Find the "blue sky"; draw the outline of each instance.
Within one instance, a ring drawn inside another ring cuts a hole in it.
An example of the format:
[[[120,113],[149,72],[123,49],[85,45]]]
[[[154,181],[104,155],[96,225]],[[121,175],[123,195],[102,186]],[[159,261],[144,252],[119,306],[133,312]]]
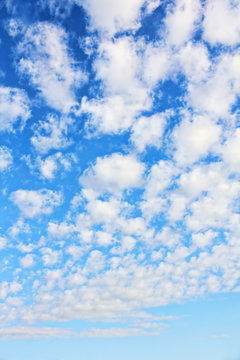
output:
[[[240,286],[240,140],[239,117],[240,61],[240,4],[238,0],[177,0],[173,1],[145,0],[2,0],[0,7],[0,158],[1,199],[0,204],[0,360],[43,359],[50,360],[86,360],[201,359],[238,360],[240,356],[239,336],[240,326],[239,296]]]

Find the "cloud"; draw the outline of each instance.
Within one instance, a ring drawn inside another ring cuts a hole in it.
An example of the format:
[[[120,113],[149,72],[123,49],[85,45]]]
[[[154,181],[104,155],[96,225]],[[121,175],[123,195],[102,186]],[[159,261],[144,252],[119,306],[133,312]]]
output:
[[[199,247],[203,247],[211,245],[212,241],[218,234],[218,233],[211,230],[208,231],[204,233],[196,233],[192,234],[192,240],[195,245]]]
[[[20,73],[28,76],[32,84],[39,92],[49,106],[66,113],[78,103],[75,96],[75,89],[80,87],[85,79],[85,76],[80,68],[70,56],[67,43],[68,39],[67,35],[63,28],[53,24],[47,23],[38,23],[29,27],[24,35],[23,39],[18,45],[18,55],[21,56],[18,65],[18,69]]]
[[[35,190],[22,190],[22,189],[11,193],[10,199],[14,202],[14,204],[18,206],[24,217],[32,218],[39,215],[46,214],[50,214],[55,206],[61,205],[63,200],[60,193],[45,189],[39,190],[33,191]]]
[[[11,165],[13,161],[13,160],[10,149],[4,146],[1,146],[0,149],[0,172],[1,172],[9,168]]]
[[[34,134],[31,138],[31,142],[35,148],[39,153],[44,154],[48,153],[52,149],[61,149],[66,147],[70,145],[72,141],[67,138],[68,129],[73,120],[63,117],[59,118],[53,115],[49,114],[46,120],[40,122],[34,126]]]
[[[148,331],[142,328],[129,328],[131,327],[119,328],[116,327],[114,328],[103,329],[99,328],[94,328],[89,331],[85,331],[80,334],[81,337],[92,338],[102,338],[119,337],[140,336],[148,335],[151,336],[158,336],[162,334],[162,330]]]
[[[14,127],[20,123],[20,129],[23,129],[28,118],[30,117],[29,100],[24,90],[19,89],[15,88],[5,87],[0,87],[0,131],[13,131]]]
[[[161,319],[139,311],[192,299],[204,294],[239,291],[240,218],[239,209],[240,134],[237,107],[240,85],[239,50],[236,46],[239,26],[235,21],[239,11],[238,2],[189,0],[163,1],[154,15],[149,14],[159,5],[160,1],[131,0],[127,1],[93,0],[37,0],[38,11],[32,21],[11,20],[5,23],[12,41],[17,44],[14,60],[21,83],[26,85],[31,99],[32,123],[24,126],[30,115],[30,101],[24,90],[5,87],[0,88],[0,129],[5,130],[4,146],[0,147],[0,171],[11,170],[2,174],[5,186],[2,192],[2,207],[5,227],[1,228],[0,249],[3,256],[1,264],[3,280],[0,286],[0,322],[15,323],[18,318],[35,326],[17,326],[0,329],[0,338],[81,337],[99,337],[159,335],[162,329]],[[70,321],[74,319],[113,322],[114,326],[102,325],[76,333],[64,328],[39,327],[41,323]],[[225,30],[224,34],[214,14],[215,10]],[[70,22],[67,18],[74,7],[76,11]],[[40,185],[50,180],[51,190]],[[46,16],[52,19],[52,24],[41,20]],[[9,68],[5,68],[6,77],[2,81],[8,81]],[[86,83],[86,75],[83,68],[90,72]],[[78,17],[85,9],[84,19]],[[22,132],[15,133],[21,125]],[[36,184],[32,189],[26,184]],[[3,279],[7,272],[10,279]],[[75,27],[78,20],[81,26]]]
[[[29,156],[25,157],[26,162],[29,167],[33,172],[37,172],[40,173],[41,177],[45,179],[52,180],[55,178],[56,174],[60,170],[61,170],[61,174],[64,175],[69,171],[71,170],[72,166],[72,164],[77,161],[76,160],[75,156],[71,153],[64,155],[62,153],[58,152],[53,155],[48,156],[44,158],[41,158],[41,156],[37,156],[34,160]]]
[[[14,327],[2,328],[0,330],[0,338],[5,339],[29,339],[50,338],[65,338],[69,337],[74,334],[71,330],[62,328],[46,327],[38,327],[16,326],[12,326]]]
[[[34,260],[34,256],[32,254],[28,254],[26,255],[20,259],[20,263],[23,268],[30,268],[34,266],[35,264]]]
[[[191,38],[196,27],[194,26],[199,19],[201,7],[200,0],[176,0],[175,5],[169,11],[165,20],[167,39],[166,37],[166,42],[170,45],[181,46]]]
[[[212,117],[215,117],[223,119],[229,118],[232,106],[236,101],[239,94],[240,73],[238,65],[240,58],[239,50],[230,54],[226,53],[216,58],[213,64],[211,73],[209,71],[208,77],[197,83],[190,83],[188,86],[189,96],[188,94],[187,99],[195,111],[207,113]]]
[[[109,133],[118,133],[127,130],[132,124],[139,113],[144,110],[149,108],[152,102],[149,96],[149,90],[144,83],[140,80],[141,66],[141,60],[137,53],[137,47],[131,37],[122,37],[114,41],[104,40],[99,44],[98,50],[99,54],[94,63],[94,69],[96,73],[96,79],[101,81],[103,93],[101,97],[89,100],[84,97],[81,106],[81,111],[87,114],[89,119],[88,124],[91,131],[92,127],[96,132]]]
[[[155,147],[158,149],[160,148],[162,141],[162,137],[166,124],[167,118],[171,115],[167,112],[162,114],[155,114],[149,117],[141,117],[136,120],[132,127],[131,140],[139,152],[144,151],[147,146]]]
[[[140,23],[140,19],[141,9],[143,5],[147,5],[147,12],[153,11],[160,3],[160,1],[152,0],[148,1],[142,0],[122,0],[121,3],[109,0],[102,0],[101,3],[96,0],[88,0],[84,1],[80,0],[75,0],[76,3],[83,6],[89,15],[90,17],[90,23],[92,27],[98,30],[106,33],[111,36],[118,31],[122,31],[130,29],[135,29],[139,27]]]
[[[186,46],[182,46],[178,54],[176,54],[176,59],[180,64],[180,69],[185,75],[188,82],[198,82],[207,78],[211,63],[209,59],[209,55],[207,49],[203,44],[187,42]]]
[[[97,158],[96,162],[91,168],[87,169],[84,173],[80,178],[80,183],[86,187],[90,187],[90,186],[98,191],[113,192],[117,192],[132,188],[141,186],[142,180],[142,176],[144,171],[144,167],[143,163],[139,162],[134,156],[130,155],[124,155],[116,153],[109,156],[102,158]]]
[[[240,12],[240,6],[237,1],[219,0],[208,0],[206,5],[205,16],[203,23],[203,35],[204,39],[214,46],[214,45],[221,44],[233,46],[238,44],[240,35],[240,26],[239,22]]]
[[[42,256],[42,260],[45,266],[51,266],[55,264],[59,261],[60,252],[59,251],[55,251],[50,248],[42,248],[41,250]]]
[[[188,119],[184,119],[180,124],[174,131],[173,135],[175,151],[174,156],[176,160],[179,165],[189,164],[195,162],[200,158],[206,156],[214,147],[218,142],[220,137],[221,131],[221,126],[215,123],[208,118],[203,116],[195,116],[191,121]]]
[[[69,16],[71,12],[72,8],[74,4],[74,0],[64,0],[66,1],[58,0],[38,0],[37,3],[38,6],[42,9],[48,9],[50,13],[50,14],[58,18],[63,19]]]
[[[0,236],[0,251],[6,247],[7,243],[7,239],[4,237]]]
[[[143,54],[142,61],[143,68],[142,71],[142,75],[144,80],[148,86],[152,87],[156,86],[158,82],[166,80],[171,73],[172,67],[172,61],[171,52],[169,48],[161,43],[157,43],[153,45],[152,43],[145,43],[145,50]]]
[[[240,140],[240,129],[236,129],[231,136],[228,137],[225,143],[222,148],[222,156],[225,163],[228,168],[229,166],[230,171],[233,172],[238,173],[240,170],[239,166],[240,164],[240,156],[239,152]]]

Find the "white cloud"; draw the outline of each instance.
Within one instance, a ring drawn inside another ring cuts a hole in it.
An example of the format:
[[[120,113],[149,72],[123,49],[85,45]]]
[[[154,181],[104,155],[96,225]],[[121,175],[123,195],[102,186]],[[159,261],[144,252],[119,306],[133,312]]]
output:
[[[203,38],[207,41],[212,45],[220,44],[229,45],[236,45],[239,43],[240,31],[240,24],[239,20],[240,16],[240,5],[238,1],[224,0],[208,0],[206,5],[205,16],[203,23]]]
[[[198,197],[203,191],[208,192],[213,190],[217,187],[219,183],[225,181],[225,175],[222,169],[221,162],[216,164],[212,164],[195,166],[188,172],[182,173],[178,181],[179,189],[180,193],[181,193],[189,199],[193,199]]]
[[[136,120],[132,127],[131,140],[135,146],[140,152],[144,151],[147,146],[151,146],[155,147],[159,149],[161,145],[163,132],[166,125],[166,120],[170,114],[167,112],[162,114],[155,114],[149,117],[141,117]]]
[[[146,199],[158,196],[159,195],[163,194],[163,191],[170,186],[172,178],[177,172],[178,170],[174,168],[173,164],[169,161],[160,160],[158,163],[153,165],[147,179],[144,196]]]
[[[5,170],[9,168],[13,161],[12,155],[11,154],[11,150],[9,149],[5,146],[1,146],[0,149],[0,172]]]
[[[115,254],[119,254],[119,255],[123,254],[127,252],[131,252],[135,247],[136,243],[136,239],[134,237],[128,236],[123,236],[120,241],[120,246],[116,247],[114,247],[111,249],[111,253]]]
[[[97,273],[105,267],[105,257],[101,251],[97,250],[93,250],[90,254],[87,260],[86,265],[86,272],[92,272]]]
[[[180,235],[171,230],[169,227],[163,227],[163,229],[156,234],[154,241],[159,244],[159,243],[164,246],[169,248],[173,248],[180,243]]]
[[[117,200],[113,199],[110,199],[110,201],[102,201],[97,199],[92,201],[91,201],[86,205],[86,209],[90,215],[94,223],[103,223],[110,222],[110,223],[116,219],[120,211],[120,204]]]
[[[84,248],[80,246],[72,245],[71,245],[66,248],[66,253],[71,255],[74,260],[79,260],[82,256],[84,253]],[[83,278],[82,276],[77,274],[75,280],[74,278],[74,282],[72,278],[72,282],[76,284],[77,283],[82,283]]]
[[[105,247],[106,246],[110,246],[112,243],[112,236],[111,234],[104,231],[97,231],[95,232],[96,240],[98,245],[101,246]]]
[[[90,130],[92,126],[97,132],[110,133],[118,133],[129,128],[139,113],[143,110],[149,108],[151,104],[151,100],[149,96],[149,90],[140,80],[141,63],[139,55],[137,53],[137,47],[131,37],[123,37],[114,41],[110,41],[104,40],[99,47],[99,55],[95,61],[94,66],[96,73],[96,78],[101,80],[104,93],[104,97],[99,99],[93,99],[89,101],[84,98],[81,105],[81,111],[88,114],[90,119],[89,124]]]
[[[151,44],[145,44],[144,54],[142,59],[143,65],[142,73],[144,81],[146,82],[148,86],[153,87],[160,81],[165,81],[170,74],[170,72],[172,65],[172,55],[169,49],[165,47],[160,43],[154,46],[150,43]]]
[[[80,319],[115,321],[127,321],[124,326],[90,330],[75,334],[70,331],[69,336],[96,337],[160,334],[160,325],[156,319],[136,315],[136,309],[151,308],[209,293],[239,290],[240,219],[239,208],[240,137],[237,111],[232,107],[238,98],[240,82],[239,51],[219,46],[216,53],[192,35],[201,30],[197,23],[201,14],[200,1],[176,0],[162,23],[164,30],[150,41],[147,36],[141,39],[141,32],[134,38],[133,32],[109,38],[114,32],[127,27],[134,28],[140,17],[142,3],[151,11],[159,2],[135,0],[136,8],[126,21],[123,15],[134,4],[132,0],[115,16],[115,7],[120,8],[124,4],[112,1],[108,13],[102,13],[109,1],[87,0],[83,5],[90,15],[92,27],[97,26],[101,31],[93,35],[92,51],[87,60],[92,66],[89,94],[96,97],[83,100],[81,110],[70,108],[77,103],[75,92],[80,83],[73,78],[79,70],[70,53],[65,32],[59,27],[44,23],[26,27],[24,35],[18,24],[12,23],[12,34],[14,42],[24,37],[20,45],[23,56],[20,62],[36,88],[49,105],[66,113],[71,110],[80,117],[82,111],[87,113],[86,129],[90,138],[92,127],[99,140],[88,139],[76,144],[80,161],[56,151],[69,145],[69,136],[79,127],[70,115],[50,115],[35,121],[32,128],[25,128],[24,139],[30,137],[34,153],[24,157],[38,183],[51,179],[52,190],[12,190],[10,181],[3,192],[3,196],[12,191],[10,199],[20,210],[21,218],[13,221],[7,231],[8,236],[0,238],[0,249],[6,249],[9,255],[2,258],[2,270],[11,274],[12,266],[19,263],[11,279],[0,284],[0,321],[14,321],[20,318],[28,322],[64,321]],[[29,337],[68,336],[66,332],[57,333],[53,328],[15,327],[0,330],[0,337],[19,338]],[[60,17],[61,5],[66,6],[66,17],[73,3],[62,3],[58,0],[37,0],[48,7],[51,14]],[[66,194],[66,204],[51,217],[54,207],[62,204],[62,195],[55,186],[61,186]],[[118,134],[126,130],[112,147],[110,136],[100,137],[101,133]],[[72,169],[73,179],[64,177],[64,187],[58,175]],[[82,172],[76,189],[74,183],[81,167]],[[142,154],[150,145],[162,151],[152,150]],[[7,169],[5,156],[4,152],[2,168]],[[102,11],[96,15],[90,5]],[[20,149],[14,147],[16,161]],[[101,24],[103,15],[110,21]],[[128,148],[133,149],[133,153],[126,154]],[[72,140],[80,138],[76,132]],[[28,151],[28,143],[24,144],[24,150]],[[15,251],[19,258],[14,262]],[[41,221],[41,214],[48,215]],[[27,178],[21,178],[26,185]],[[11,123],[13,128],[18,120]],[[19,298],[13,294],[20,292]]]
[[[56,172],[57,168],[56,160],[52,157],[49,157],[42,161],[41,160],[40,167],[40,171],[43,177],[49,179],[53,179],[55,174],[54,173]]]
[[[10,283],[9,288],[9,292],[11,293],[15,293],[13,294],[17,293],[23,289],[22,283],[21,285],[20,283],[16,281],[12,281],[14,282]]]
[[[218,57],[213,64],[211,72],[209,72],[209,76],[198,83],[192,84],[190,83],[188,87],[189,93],[187,98],[191,106],[197,111],[207,112],[213,116],[224,119],[229,117],[231,108],[234,104],[239,94],[240,78],[240,73],[239,66],[240,56],[239,52],[229,54],[224,54]]]
[[[6,298],[8,294],[9,290],[8,286],[8,282],[6,281],[4,281],[0,283],[0,298],[1,300]]]
[[[136,158],[130,155],[123,155],[116,153],[109,156],[102,158],[97,158],[95,165],[85,171],[84,173],[80,178],[80,182],[83,186],[87,187],[91,187],[97,191],[114,192],[122,191],[126,189],[137,187],[141,186],[142,180],[142,176],[144,171],[144,167],[143,163],[139,162]]]
[[[240,150],[239,152],[240,146],[240,129],[236,129],[236,131],[229,137],[222,148],[222,156],[226,166],[230,168],[230,171],[239,173],[240,169]]]
[[[20,121],[20,126],[21,130],[24,127],[25,123],[30,116],[29,104],[29,100],[24,90],[14,88],[6,87],[0,87],[0,131],[13,131],[14,125]]]
[[[61,175],[65,175],[67,171],[71,169],[73,161],[74,162],[76,162],[76,159],[74,155],[70,153],[66,155],[63,155],[63,154],[59,152],[49,156],[43,158],[39,156],[35,159],[34,160],[32,164],[30,156],[25,157],[27,164],[31,170],[39,172],[42,177],[42,178],[50,180],[54,179],[56,177],[56,173],[60,170],[61,170]]]
[[[7,23],[6,29],[11,37],[14,37],[20,34],[23,34],[24,31],[26,31],[26,27],[24,23],[19,19],[13,18],[11,18]]]
[[[221,132],[221,126],[216,124],[208,118],[203,116],[195,116],[191,122],[189,119],[184,119],[180,124],[175,130],[173,135],[174,141],[174,145],[176,149],[174,155],[177,162],[182,165],[189,164],[194,162],[198,160],[202,157],[207,155],[209,151],[213,150],[214,145],[216,145],[219,139]]]
[[[50,214],[55,206],[58,206],[62,204],[62,194],[49,190],[44,189],[35,191],[33,190],[22,190],[22,189],[11,193],[10,199],[14,202],[14,204],[18,206],[24,216],[27,217],[32,218],[38,215],[45,214]]]
[[[218,234],[218,233],[211,230],[208,231],[204,233],[196,233],[192,234],[192,240],[193,244],[200,248],[211,245],[212,241]]]
[[[128,37],[122,37],[114,41],[104,41],[100,44],[98,49],[99,55],[94,64],[94,68],[96,72],[97,79],[101,79],[106,87],[106,93],[124,94],[132,96],[135,91],[138,91],[139,82],[136,76],[139,70],[140,65],[140,61],[136,52],[136,45],[132,38]]]
[[[16,326],[12,326],[14,327],[2,328],[0,330],[0,338],[5,339],[29,339],[50,338],[54,337],[59,338],[65,338],[70,336],[74,334],[71,330],[62,328],[46,327],[36,327]]]
[[[88,114],[89,118],[88,124],[90,129],[93,129],[97,133],[105,133],[110,134],[119,133],[128,129],[132,124],[139,113],[146,108],[146,94],[143,92],[136,98],[129,97],[126,94],[125,98],[119,95],[108,96],[103,99],[98,100],[94,99],[88,101],[84,97],[81,106],[82,112]]]
[[[7,243],[7,239],[4,237],[0,236],[0,250],[4,249],[6,247]]]
[[[60,252],[59,251],[55,251],[50,248],[42,248],[41,250],[42,256],[42,260],[45,266],[51,266],[55,264],[59,261]]]
[[[74,230],[74,226],[70,225],[69,224],[65,222],[58,224],[53,222],[49,222],[47,232],[52,236],[60,239],[63,238],[67,238],[71,235]]]
[[[61,27],[48,23],[38,23],[29,27],[26,32],[22,41],[18,46],[18,52],[21,57],[18,66],[19,71],[25,75],[29,75],[31,82],[38,90],[49,106],[64,112],[69,112],[72,107],[77,104],[74,91],[78,87],[80,87],[85,77],[79,67],[70,56],[67,44],[67,35]]]
[[[175,5],[169,12],[165,20],[167,37],[167,43],[171,45],[181,46],[183,43],[188,41],[191,37],[195,29],[194,26],[199,19],[201,5],[199,0],[176,0]]]
[[[39,153],[44,154],[48,153],[52,149],[61,149],[67,147],[71,142],[67,138],[67,134],[69,125],[72,124],[72,120],[69,118],[59,118],[50,114],[45,121],[40,121],[34,128],[34,134],[31,138],[31,142],[35,148]]]
[[[234,211],[234,201],[238,198],[240,191],[240,185],[238,181],[231,179],[227,179],[221,178],[219,183],[217,184],[210,190],[206,196],[203,196],[192,203],[190,207],[191,215],[187,215],[186,221],[188,228],[195,231],[198,231],[210,228],[227,228],[229,227],[233,211]]]
[[[20,263],[23,268],[29,268],[34,266],[35,264],[34,260],[34,256],[32,254],[28,254],[26,255],[20,259]]]
[[[147,11],[149,12],[153,11],[160,2],[161,1],[151,0],[147,1],[143,0],[122,0],[121,2],[108,0],[101,0],[101,3],[97,0],[75,0],[76,3],[83,6],[90,16],[90,22],[91,26],[98,30],[105,32],[111,36],[118,31],[121,31],[129,29],[134,29],[139,26],[140,14],[141,7],[145,4],[147,5]]]
[[[206,78],[211,64],[209,59],[209,55],[206,47],[202,44],[195,44],[188,42],[186,46],[181,48],[176,58],[180,62],[181,70],[185,75],[188,81],[194,82],[198,82]]]
[[[22,218],[19,218],[14,225],[11,226],[8,230],[9,235],[14,238],[18,236],[20,232],[23,233],[30,233],[30,228],[29,224],[26,224]]]
[[[173,178],[178,172],[178,168],[176,167],[169,161],[160,160],[158,163],[153,165],[146,180],[145,191],[143,195],[143,200],[140,205],[144,218],[149,220],[157,214],[161,213],[165,209],[166,211],[166,200],[164,199],[166,190],[173,182]]]

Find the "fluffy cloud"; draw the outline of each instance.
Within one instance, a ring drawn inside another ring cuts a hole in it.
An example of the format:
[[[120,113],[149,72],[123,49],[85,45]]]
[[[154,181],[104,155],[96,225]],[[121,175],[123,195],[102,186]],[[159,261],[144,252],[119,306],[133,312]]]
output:
[[[217,58],[208,77],[197,83],[190,83],[188,87],[189,93],[188,99],[190,104],[194,109],[196,111],[207,112],[213,117],[224,119],[229,117],[231,108],[236,101],[239,94],[240,71],[238,65],[240,58],[239,52],[234,52],[231,54],[225,54]]]
[[[126,189],[137,187],[141,186],[142,180],[142,176],[144,171],[144,167],[143,163],[139,162],[136,158],[130,155],[115,154],[101,158],[97,158],[95,165],[85,171],[83,175],[80,178],[80,182],[83,186],[88,187],[92,187],[99,191],[114,192],[122,191]]]
[[[141,111],[150,107],[151,103],[149,96],[149,90],[140,80],[141,61],[137,53],[137,47],[130,37],[124,37],[114,41],[104,40],[99,47],[99,55],[94,64],[94,68],[96,72],[96,78],[101,81],[104,93],[104,98],[88,100],[84,97],[81,108],[82,112],[87,113],[90,119],[89,123],[89,127],[95,127],[97,132],[110,133],[118,133],[129,128],[132,124],[136,117]]]
[[[76,64],[74,60],[70,57],[67,45],[67,35],[63,29],[58,26],[48,23],[39,23],[33,25],[28,28],[21,43],[18,46],[18,52],[21,57],[18,66],[19,72],[28,75],[32,84],[36,87],[49,106],[67,113],[77,102],[75,96],[74,90],[80,86],[85,77],[80,68]]]
[[[14,156],[14,167],[1,175],[5,187],[1,193],[4,224],[1,229],[0,246],[2,275],[8,274],[0,285],[0,322],[11,323],[17,319],[27,322],[65,321],[83,319],[117,322],[116,326],[92,329],[80,333],[52,328],[15,326],[0,329],[0,338],[15,338],[63,336],[99,337],[161,334],[161,319],[137,310],[156,307],[197,297],[207,293],[239,291],[240,226],[239,203],[240,138],[237,108],[240,84],[239,51],[236,46],[239,27],[236,20],[239,10],[238,2],[187,0],[163,2],[154,16],[146,17],[161,2],[138,0],[125,1],[37,0],[37,5],[46,10],[51,19],[61,21],[69,15],[73,6],[82,6],[89,15],[89,23],[83,21],[79,31],[72,24],[83,9],[78,9],[70,21],[62,21],[62,27],[44,22],[32,22],[28,25],[16,19],[6,22],[6,27],[18,46],[14,59],[23,84],[28,75],[28,92],[33,98],[36,89],[45,102],[35,98],[31,104],[33,117],[31,126],[23,126],[30,115],[28,98],[23,90],[0,87],[0,129],[4,130],[4,144],[11,144],[11,151],[5,146],[0,147],[0,171],[8,169]],[[79,59],[90,73],[86,87],[80,89],[84,76],[80,66],[74,59]],[[26,190],[26,184],[33,184],[41,190]],[[52,190],[43,189],[42,184],[49,180]],[[218,14],[225,32],[220,27],[213,11]],[[66,201],[59,211],[52,211],[63,203],[63,191]],[[13,134],[21,121],[23,131]],[[8,214],[9,198],[19,210],[10,206]]]
[[[188,41],[191,37],[195,29],[194,24],[199,20],[200,10],[200,0],[176,0],[175,5],[169,12],[165,20],[166,30],[167,34],[167,38],[166,40],[168,44],[172,45],[181,46],[183,43]]]
[[[237,1],[221,0],[208,0],[206,5],[205,16],[203,23],[203,27],[204,33],[203,32],[204,39],[212,45],[221,44],[233,46],[238,44],[240,35],[240,26],[239,22],[240,12],[240,5]]]
[[[192,240],[195,246],[200,247],[200,248],[211,245],[212,241],[218,234],[219,233],[214,232],[211,230],[208,231],[204,233],[194,233],[192,236]]]
[[[153,87],[160,81],[165,81],[170,74],[172,65],[171,52],[167,47],[164,47],[160,42],[154,45],[147,43],[145,45],[145,49],[142,60],[143,72],[142,70],[144,80],[148,86]]]
[[[42,260],[45,266],[51,266],[55,264],[59,261],[59,256],[61,254],[57,251],[55,251],[50,248],[44,248],[42,249],[41,250],[42,256]]]
[[[6,170],[11,165],[13,160],[12,157],[11,152],[7,147],[3,146],[1,147],[0,148],[0,172]]]
[[[5,248],[7,243],[7,239],[4,237],[0,236],[0,250],[1,250]]]
[[[231,172],[237,172],[237,174],[240,170],[239,166],[240,164],[240,156],[239,152],[240,142],[240,129],[236,129],[236,130],[227,140],[224,145],[222,149],[222,156],[225,163],[227,167],[229,167]]]
[[[71,154],[63,155],[62,153],[58,152],[59,153],[42,158],[39,156],[35,159],[32,161],[29,155],[26,159],[25,157],[27,164],[31,170],[39,172],[42,177],[42,178],[46,179],[51,180],[55,178],[57,172],[61,169],[62,173],[63,174],[67,173],[66,172],[71,170],[72,164],[75,160],[76,161],[75,157]]]
[[[20,263],[23,268],[30,268],[34,266],[35,264],[34,260],[34,256],[32,254],[28,254],[26,255],[20,259]]]
[[[102,0],[101,3],[96,0],[89,0],[85,1],[79,0],[75,0],[76,3],[83,6],[90,16],[90,22],[92,26],[98,30],[105,32],[111,36],[116,32],[131,29],[137,28],[139,26],[140,14],[141,7],[145,4],[147,5],[147,11],[150,12],[152,11],[159,5],[160,1],[152,0],[147,2],[144,0],[122,0],[120,4],[120,2],[114,2],[110,0]]]
[[[174,145],[176,148],[175,155],[174,153],[175,158],[180,165],[184,164],[188,164],[196,161],[200,158],[207,155],[208,153],[218,141],[221,133],[221,127],[206,117],[199,116],[190,121],[187,119],[182,121],[180,125],[174,132]]]
[[[131,140],[135,146],[140,152],[144,151],[147,146],[151,146],[155,147],[159,149],[161,145],[162,137],[169,113],[164,113],[162,114],[156,114],[149,117],[141,117],[137,119],[132,128]]]
[[[185,75],[188,81],[193,82],[198,82],[206,78],[211,64],[209,59],[209,55],[207,49],[204,45],[200,44],[195,44],[188,42],[186,46],[182,47],[176,57],[180,63],[180,67],[182,71]]]
[[[69,125],[72,123],[72,120],[68,118],[59,118],[53,115],[49,115],[45,121],[40,121],[34,128],[34,134],[31,138],[31,141],[36,150],[40,153],[44,154],[48,153],[52,149],[61,149],[66,147],[70,144],[70,140],[67,139],[67,133]]]
[[[36,190],[38,191],[30,190],[18,190],[12,193],[11,194],[10,198],[14,203],[14,204],[18,206],[20,210],[25,217],[32,218],[38,215],[45,214],[50,214],[55,206],[61,205],[62,201],[62,194],[49,190],[44,189],[42,190]]]
[[[15,124],[19,121],[21,130],[24,126],[26,121],[30,116],[29,104],[29,100],[24,90],[14,88],[6,87],[0,87],[0,131],[12,131]]]

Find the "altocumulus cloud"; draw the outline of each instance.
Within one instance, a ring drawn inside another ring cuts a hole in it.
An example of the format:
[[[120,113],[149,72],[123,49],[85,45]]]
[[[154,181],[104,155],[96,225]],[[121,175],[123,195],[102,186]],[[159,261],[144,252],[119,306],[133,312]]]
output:
[[[24,15],[20,3],[4,0],[2,6],[0,35],[4,61],[0,62],[0,164],[1,190],[0,249],[3,261],[0,288],[0,338],[14,339],[58,337],[108,337],[161,335],[170,323],[179,319],[175,316],[154,316],[150,310],[163,311],[161,307],[210,295],[238,293],[240,289],[240,258],[239,171],[240,159],[239,104],[240,74],[239,27],[240,3],[234,0],[186,0],[162,1],[126,0],[122,1],[102,0],[39,0],[33,3],[23,0],[31,12]],[[65,321],[89,321],[86,329],[67,329]],[[216,329],[214,337],[223,338],[229,332]]]

